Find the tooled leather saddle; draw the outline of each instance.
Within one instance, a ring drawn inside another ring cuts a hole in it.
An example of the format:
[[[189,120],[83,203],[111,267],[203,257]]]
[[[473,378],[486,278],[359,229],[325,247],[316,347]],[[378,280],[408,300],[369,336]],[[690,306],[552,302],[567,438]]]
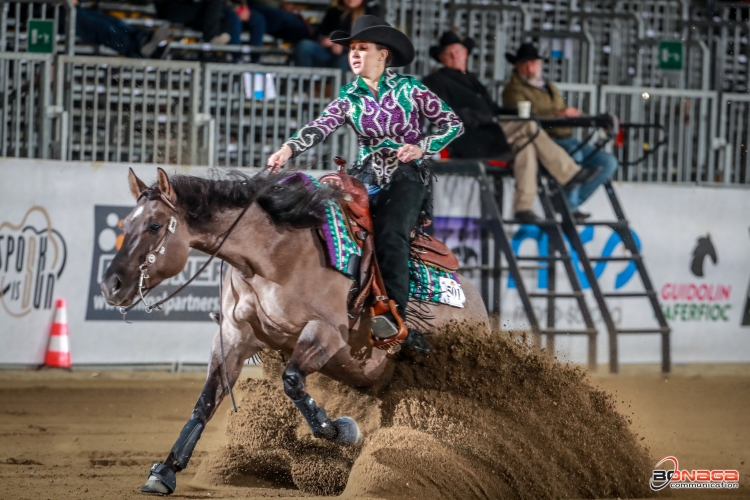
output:
[[[365,310],[366,306],[370,306],[370,317],[390,311],[397,320],[399,329],[397,335],[384,339],[370,338],[373,346],[380,349],[390,350],[404,342],[408,334],[408,330],[397,312],[394,301],[388,298],[374,251],[373,223],[369,208],[369,198],[366,186],[361,181],[345,173],[345,161],[338,156],[334,160],[339,167],[337,173],[327,174],[319,179],[320,183],[343,192],[340,205],[351,233],[362,252],[358,277],[351,288],[347,301],[351,329]],[[458,259],[444,243],[420,232],[414,232],[411,244],[411,252],[427,263],[440,267],[452,272],[457,271],[459,266]]]

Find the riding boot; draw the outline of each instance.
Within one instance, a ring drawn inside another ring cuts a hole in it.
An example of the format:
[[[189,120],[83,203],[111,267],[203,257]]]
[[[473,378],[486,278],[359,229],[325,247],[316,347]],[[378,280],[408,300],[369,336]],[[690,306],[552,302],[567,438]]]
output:
[[[407,303],[409,296],[409,261],[411,233],[417,225],[418,219],[428,193],[428,187],[418,179],[412,179],[400,170],[393,174],[392,180],[371,197],[371,210],[373,221],[375,252],[388,297],[395,301],[398,314],[405,320]]]

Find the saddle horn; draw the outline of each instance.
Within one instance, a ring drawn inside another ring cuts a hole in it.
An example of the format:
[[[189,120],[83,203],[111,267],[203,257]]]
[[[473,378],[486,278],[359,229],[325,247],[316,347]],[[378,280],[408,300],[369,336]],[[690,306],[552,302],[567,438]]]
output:
[[[343,158],[339,156],[335,156],[333,159],[334,163],[338,166],[338,172],[341,173],[345,173],[346,171],[346,160]]]

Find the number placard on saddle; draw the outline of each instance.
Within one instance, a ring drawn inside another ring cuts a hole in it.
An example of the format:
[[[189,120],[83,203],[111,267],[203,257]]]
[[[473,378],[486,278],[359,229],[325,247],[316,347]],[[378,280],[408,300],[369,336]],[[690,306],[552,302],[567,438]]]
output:
[[[452,278],[448,277],[440,277],[439,281],[441,293],[439,300],[441,303],[460,308],[465,307],[466,298],[464,293],[460,284]]]

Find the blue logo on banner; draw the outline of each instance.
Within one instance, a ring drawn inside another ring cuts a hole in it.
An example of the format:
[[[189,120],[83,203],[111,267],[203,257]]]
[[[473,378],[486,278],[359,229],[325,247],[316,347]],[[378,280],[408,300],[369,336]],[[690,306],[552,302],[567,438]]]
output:
[[[549,255],[549,243],[547,234],[536,225],[522,225],[513,236],[511,243],[514,252],[517,256],[522,243],[526,240],[530,239],[537,241],[538,254],[541,258]],[[566,243],[570,253],[573,265],[583,289],[591,288],[589,282],[586,277],[577,254],[572,248],[569,242],[565,236]],[[615,289],[619,289],[625,286],[636,272],[636,265],[632,260],[615,278]],[[613,231],[602,250],[601,257],[611,257],[616,247],[623,242],[619,235]],[[547,269],[543,268],[538,271],[537,281],[537,288],[545,290],[548,286],[548,276]],[[584,245],[594,239],[594,227],[589,225],[580,232],[581,241]],[[597,280],[602,276],[608,263],[604,260],[594,263],[593,270]],[[637,248],[641,250],[641,242],[636,232],[631,229]],[[514,280],[509,276],[508,288],[515,288]],[[543,259],[540,263],[547,263]]]

